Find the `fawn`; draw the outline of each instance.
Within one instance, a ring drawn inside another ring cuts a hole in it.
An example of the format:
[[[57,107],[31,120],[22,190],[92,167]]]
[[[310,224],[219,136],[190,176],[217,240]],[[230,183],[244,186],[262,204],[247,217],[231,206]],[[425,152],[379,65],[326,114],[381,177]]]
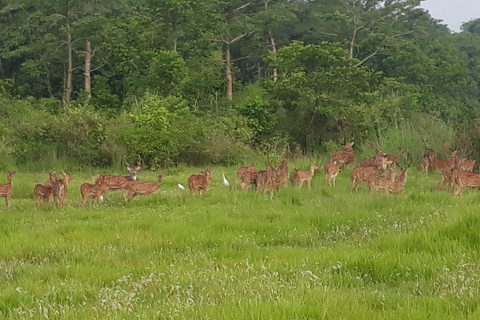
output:
[[[326,180],[328,180],[328,185],[331,186],[331,182],[333,179],[333,186],[337,185],[336,184],[336,177],[340,171],[341,163],[336,161],[328,161],[324,166]]]
[[[300,188],[301,188],[304,182],[307,182],[308,187],[311,188],[311,181],[315,172],[313,171],[319,168],[316,164],[315,165],[312,161],[310,167],[309,171],[304,171],[295,169],[295,172],[291,179],[292,184]]]
[[[89,197],[92,197],[94,203],[98,203],[98,202],[103,200],[103,197],[108,190],[108,187],[107,182],[105,176],[103,176],[103,175],[96,179],[95,184],[85,183],[83,183],[80,187],[80,191],[82,195],[82,205],[83,207],[85,203]]]
[[[5,199],[7,207],[10,207],[10,204],[11,196],[13,192],[13,176],[17,173],[15,172],[8,172],[7,175],[8,184],[0,184],[0,197],[5,197]]]
[[[204,172],[203,170],[201,175],[191,175],[188,179],[188,183],[191,196],[192,195],[194,195],[196,191],[197,192],[201,194],[203,190],[205,194],[208,190],[211,177],[212,167],[210,167],[206,170]]]

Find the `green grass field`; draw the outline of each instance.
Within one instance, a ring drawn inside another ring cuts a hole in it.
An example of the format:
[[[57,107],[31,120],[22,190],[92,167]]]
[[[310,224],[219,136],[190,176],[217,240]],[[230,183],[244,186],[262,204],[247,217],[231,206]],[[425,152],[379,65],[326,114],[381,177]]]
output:
[[[191,197],[188,192],[178,189],[177,182],[186,185],[187,177],[201,169],[187,168],[170,172],[155,195],[124,203],[119,191],[108,193],[105,201],[95,208],[90,202],[85,208],[80,207],[80,183],[93,181],[102,172],[77,174],[73,171],[66,207],[41,206],[34,208],[33,185],[47,180],[47,175],[16,172],[11,210],[6,209],[2,198],[0,205],[0,318],[13,319],[37,318],[68,319],[321,319],[480,319],[480,192],[468,189],[458,199],[446,192],[430,192],[440,178],[439,173],[424,177],[412,168],[403,195],[369,193],[363,185],[357,194],[350,191],[350,168],[343,169],[338,178],[336,187],[327,187],[322,170],[318,171],[312,182],[312,190],[284,188],[271,199],[259,193],[237,191],[222,185],[222,170],[233,185],[236,169],[214,167],[210,192],[204,196]],[[138,180],[155,181],[154,174],[140,171]],[[307,168],[309,162],[305,160],[289,166]],[[5,184],[5,174],[1,173],[0,181]]]

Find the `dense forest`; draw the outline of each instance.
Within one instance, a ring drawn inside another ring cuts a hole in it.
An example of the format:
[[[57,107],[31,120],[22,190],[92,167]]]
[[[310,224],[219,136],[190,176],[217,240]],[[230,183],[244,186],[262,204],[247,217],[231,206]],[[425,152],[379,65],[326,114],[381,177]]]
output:
[[[347,141],[355,140],[357,149],[368,154],[373,145],[381,145],[388,151],[400,146],[414,148],[421,145],[421,139],[430,139],[430,145],[458,145],[464,155],[480,157],[480,133],[477,128],[480,117],[480,19],[463,24],[462,32],[454,33],[419,6],[421,0],[117,0],[0,0],[0,169],[64,159],[85,166],[111,166],[125,158],[139,158],[150,167],[213,163],[222,164],[238,164],[254,153],[275,147],[277,153],[283,153],[287,144],[291,154],[310,155],[334,150]]]

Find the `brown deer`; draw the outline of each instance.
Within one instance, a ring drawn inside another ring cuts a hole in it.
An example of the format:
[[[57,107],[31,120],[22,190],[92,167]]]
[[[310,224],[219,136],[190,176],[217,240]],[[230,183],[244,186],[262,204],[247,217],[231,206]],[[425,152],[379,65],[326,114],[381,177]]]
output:
[[[370,158],[366,158],[361,160],[360,162],[360,166],[363,167],[373,166],[377,166],[381,165],[381,160],[388,155],[377,148],[376,147],[374,157]]]
[[[311,188],[311,181],[314,175],[314,170],[319,169],[319,166],[312,162],[311,163],[309,171],[304,171],[296,169],[291,179],[292,184],[298,187],[299,188],[301,188],[304,182],[307,182],[308,187]]]
[[[460,157],[458,154],[458,148],[456,147],[452,150],[451,148],[451,157],[455,162],[456,168],[460,171],[469,171],[473,172],[476,160],[469,160],[468,158],[464,157]]]
[[[108,188],[108,190],[114,191],[117,190],[121,190],[122,194],[122,196],[125,196],[124,193],[126,189],[125,188],[127,182],[130,181],[135,181],[137,178],[137,172],[141,169],[140,162],[137,162],[136,166],[132,168],[125,160],[126,167],[127,169],[130,173],[130,175],[103,175],[104,178]]]
[[[452,174],[452,181],[454,188],[454,195],[457,196],[461,194],[465,188],[469,187],[472,188],[479,188],[480,186],[480,173],[471,172],[467,171],[454,171]]]
[[[280,183],[283,186],[287,186],[288,181],[290,173],[289,171],[288,162],[288,158],[286,157],[284,157],[280,165],[277,170],[278,170],[279,177]]]
[[[355,160],[356,156],[356,154],[354,150],[353,149],[354,142],[350,142],[345,144],[344,150],[340,151],[336,151],[331,154],[330,161],[336,161],[342,164],[353,164]]]
[[[55,204],[61,206],[65,206],[66,192],[67,194],[68,189],[68,185],[69,181],[73,179],[72,177],[64,172],[62,172],[63,179],[57,179],[53,185],[54,197]]]
[[[0,197],[5,197],[5,199],[7,207],[10,207],[10,204],[11,196],[13,192],[13,176],[17,173],[15,172],[8,172],[7,175],[7,179],[8,183],[6,184],[0,184]]]
[[[54,184],[57,179],[57,174],[56,176],[55,172],[47,171],[46,169],[45,174],[46,172],[49,176],[49,180],[44,183],[43,185],[47,187],[52,187],[53,189]]]
[[[54,191],[53,186],[51,187],[40,184],[37,184],[34,188],[34,196],[35,202],[37,206],[39,205],[42,199],[45,204],[48,204],[50,200],[54,195]]]
[[[125,202],[129,199],[134,199],[136,195],[151,195],[156,191],[157,191],[162,182],[164,175],[162,174],[157,176],[158,180],[158,182],[152,183],[154,182],[149,182],[135,181],[131,180],[127,182],[126,187],[127,192],[128,190],[128,194],[125,198]]]
[[[382,190],[389,191],[389,190],[394,182],[397,175],[399,175],[398,173],[389,168],[389,175],[387,176],[382,176],[378,174],[378,171],[373,174],[367,177],[367,181],[368,187],[371,190]]]
[[[192,195],[194,195],[197,191],[199,194],[206,193],[208,190],[211,177],[212,167],[210,167],[206,170],[204,172],[203,170],[201,175],[191,175],[188,179],[188,184],[191,196]]]
[[[406,168],[402,168],[402,170],[400,174],[396,174],[393,182],[390,186],[388,191],[391,193],[398,194],[403,192],[407,179],[407,173],[409,168],[412,164],[413,162],[413,158],[412,158],[408,149],[405,149],[405,158],[407,162],[407,164]]]
[[[237,183],[239,183],[240,189],[243,190],[247,189],[251,186],[254,181],[255,176],[257,171],[256,172],[256,168],[257,164],[255,163],[250,166],[246,167],[242,167],[238,169],[237,174]]]
[[[98,203],[103,200],[103,197],[108,190],[108,185],[105,176],[103,176],[103,175],[96,179],[95,184],[85,183],[84,183],[80,186],[80,190],[82,195],[82,205],[83,207],[88,198],[92,197],[94,203]]]
[[[386,156],[381,158],[381,159],[379,164],[372,166],[368,166],[364,167],[360,166],[353,169],[351,176],[352,184],[351,189],[357,191],[358,191],[358,188],[363,181],[367,181],[367,178],[372,175],[377,175],[379,176],[386,170],[387,166],[392,164],[392,160],[388,160]]]
[[[328,185],[331,186],[331,182],[333,179],[333,186],[337,185],[336,184],[336,177],[338,174],[340,170],[340,168],[342,164],[336,161],[328,161],[324,166],[325,173],[325,177],[328,182]]]
[[[425,173],[427,175],[430,168],[434,168],[432,166],[432,159],[436,159],[437,153],[432,149],[428,148],[428,140],[422,140],[424,148],[424,155],[422,159],[420,160],[419,167],[420,171]]]

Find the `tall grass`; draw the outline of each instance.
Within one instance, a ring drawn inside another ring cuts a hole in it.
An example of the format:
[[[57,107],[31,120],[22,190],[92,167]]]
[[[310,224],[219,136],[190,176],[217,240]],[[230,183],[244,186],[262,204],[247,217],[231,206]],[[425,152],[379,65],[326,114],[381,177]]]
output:
[[[236,167],[214,167],[211,190],[204,196],[192,196],[176,187],[178,183],[185,184],[190,174],[199,172],[200,168],[180,167],[166,176],[158,192],[150,197],[139,197],[136,201],[124,202],[119,192],[108,193],[105,202],[95,207],[90,203],[84,208],[80,207],[79,184],[92,181],[100,172],[73,172],[66,208],[33,205],[33,185],[47,179],[46,174],[18,172],[14,180],[15,191],[10,211],[1,202],[0,225],[0,317],[11,319],[42,318],[81,319],[110,318],[209,319],[475,319],[479,317],[480,264],[478,260],[480,218],[477,214],[480,197],[477,190],[471,190],[456,198],[445,192],[432,193],[428,191],[440,177],[437,173],[425,178],[411,168],[404,193],[398,196],[381,193],[368,193],[364,186],[357,194],[350,191],[350,168],[345,168],[338,177],[336,187],[328,187],[321,171],[317,172],[312,182],[312,189],[283,188],[271,199],[260,193],[239,191],[222,185],[222,171],[233,185]],[[307,168],[310,158],[290,164],[291,168]],[[139,172],[139,180],[156,181],[153,173]]]

